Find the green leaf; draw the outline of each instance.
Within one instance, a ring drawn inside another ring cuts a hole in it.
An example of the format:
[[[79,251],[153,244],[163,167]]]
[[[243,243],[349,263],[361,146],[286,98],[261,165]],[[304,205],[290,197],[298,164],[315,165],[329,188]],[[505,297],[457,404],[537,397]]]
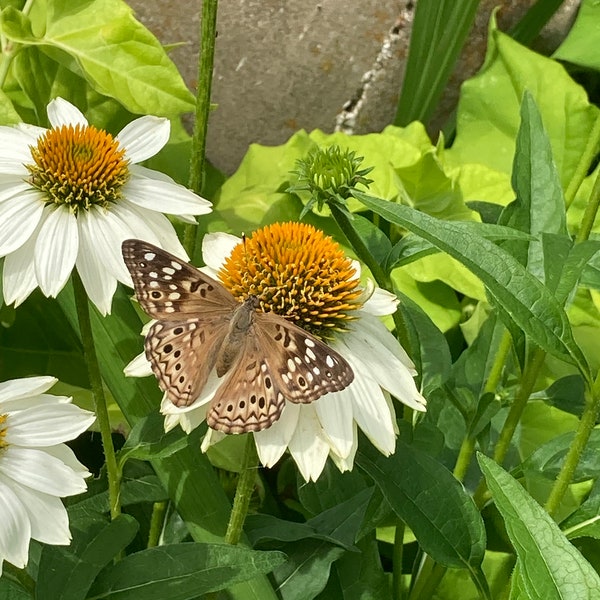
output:
[[[124,445],[119,452],[119,459],[121,463],[131,458],[136,458],[142,460],[149,460],[153,458],[164,458],[172,455],[187,446],[189,437],[180,429],[175,429],[165,433],[164,428],[164,417],[157,412],[153,412],[137,422],[130,432]]]
[[[96,598],[109,598],[113,600],[165,600],[192,600],[203,594],[227,588],[236,583],[254,578],[258,575],[267,573],[285,562],[285,556],[278,552],[257,552],[244,547],[221,544],[183,543],[157,547],[138,552],[126,557],[113,566],[104,570],[97,579],[89,593]]]
[[[484,283],[490,298],[500,310],[503,318],[511,321],[547,352],[577,365],[585,376],[589,378],[589,370],[584,356],[574,340],[567,317],[551,292],[509,254],[489,241],[465,230],[461,223],[441,221],[412,209],[355,191],[355,196],[369,208],[392,223],[402,226],[427,240],[463,264]]]
[[[474,574],[483,560],[486,537],[482,519],[473,501],[462,486],[446,468],[428,455],[397,439],[396,453],[386,458],[370,446],[363,446],[357,457],[358,464],[373,479],[396,514],[407,523],[425,552],[437,562],[448,567],[465,568]],[[444,509],[440,511],[439,498],[444,498]]]
[[[592,537],[596,539],[600,539],[600,479],[597,479],[588,497],[585,501],[579,508],[560,524],[563,531],[568,539],[574,539],[586,536]]]
[[[590,600],[598,598],[600,593],[600,577],[574,546],[569,542],[553,520],[515,480],[491,459],[479,454],[478,459],[494,501],[504,520],[508,535],[516,551],[520,564],[524,589],[531,600],[575,599]]]
[[[408,59],[395,121],[395,125],[404,125],[416,120],[426,122],[431,115],[444,89],[473,22],[479,2],[478,0],[467,0],[458,3],[453,0],[419,0],[414,17]]]
[[[71,519],[70,526],[73,537],[71,544],[67,547],[45,545],[43,550],[38,572],[36,600],[82,600],[87,597],[87,592],[99,572],[132,541],[139,526],[133,517],[122,514],[109,523],[104,516],[97,515]]]
[[[581,417],[585,406],[585,383],[581,377],[580,375],[568,375],[555,381],[545,390],[535,393],[530,396],[531,399],[540,399],[548,404],[568,413]]]
[[[273,577],[277,583],[277,592],[282,600],[305,600],[309,598],[315,598],[326,586],[329,576],[332,563],[343,555],[343,549],[326,542],[316,542],[312,540],[305,540],[296,543],[291,546],[285,563],[274,570]]]
[[[45,26],[39,23],[44,36],[37,38],[25,28],[22,17],[17,17],[15,9],[2,15],[4,32],[14,42],[40,45],[51,58],[79,75],[83,75],[98,92],[116,99],[131,112],[137,114],[152,114],[160,116],[173,116],[193,110],[193,96],[186,87],[177,70],[158,41],[149,31],[133,18],[132,11],[125,3],[118,0],[70,0],[69,4],[58,0],[48,0]]]
[[[562,467],[567,453],[574,440],[575,432],[568,432],[550,440],[536,449],[522,464],[523,471],[540,475],[554,482]],[[588,441],[571,479],[573,483],[598,478],[600,474],[600,430],[594,429],[591,433]]]
[[[600,59],[597,50],[600,45],[600,28],[598,24],[600,20],[600,4],[595,0],[583,0],[577,14],[575,23],[566,38],[552,57],[585,67],[600,71]]]
[[[462,84],[457,117],[457,135],[452,148],[447,152],[447,156],[460,163],[481,163],[501,172],[510,173],[512,158],[515,153],[515,142],[519,124],[519,108],[526,88],[532,93],[541,114],[552,148],[552,154],[558,169],[562,186],[564,190],[573,176],[585,149],[587,139],[598,114],[598,108],[590,104],[584,89],[572,80],[560,64],[533,52],[522,46],[500,31],[493,24],[490,31],[486,61],[480,72]]]

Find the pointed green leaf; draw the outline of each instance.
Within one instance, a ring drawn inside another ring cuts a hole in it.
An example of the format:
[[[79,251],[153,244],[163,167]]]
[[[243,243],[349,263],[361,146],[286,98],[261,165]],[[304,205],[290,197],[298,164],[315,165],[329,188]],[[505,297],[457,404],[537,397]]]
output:
[[[594,600],[600,597],[600,578],[591,566],[574,546],[568,541],[555,522],[523,488],[507,473],[491,459],[479,453],[478,459],[494,501],[504,520],[508,535],[515,549],[520,563],[523,586],[530,600]]]
[[[192,600],[203,594],[227,588],[236,583],[254,578],[258,575],[267,573],[285,562],[285,556],[278,552],[258,552],[239,546],[220,544],[181,543],[157,547],[138,552],[126,557],[113,566],[104,570],[97,579],[89,593],[99,600],[105,598],[112,600],[165,600]]]
[[[585,376],[590,377],[586,360],[574,339],[566,314],[552,293],[536,278],[529,273],[513,256],[484,238],[474,234],[472,229],[466,230],[461,223],[441,221],[405,206],[379,199],[360,192],[354,192],[354,196],[359,199],[369,208],[392,223],[402,226],[427,240],[463,264],[484,283],[490,298],[501,311],[503,318],[509,319],[543,349],[552,354],[577,365]]]
[[[443,566],[469,569],[473,574],[483,560],[486,537],[482,519],[473,501],[462,486],[446,468],[423,452],[398,440],[395,454],[386,458],[369,445],[362,446],[357,458],[358,465],[373,479],[396,514],[408,524],[425,552]],[[440,509],[440,498],[444,498],[442,511]]]

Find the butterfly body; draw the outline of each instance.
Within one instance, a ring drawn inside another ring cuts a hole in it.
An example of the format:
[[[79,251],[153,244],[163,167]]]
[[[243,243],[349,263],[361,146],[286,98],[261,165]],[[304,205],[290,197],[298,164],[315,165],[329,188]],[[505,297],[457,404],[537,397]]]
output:
[[[207,422],[212,428],[228,433],[240,433],[265,429],[279,418],[287,400],[296,403],[310,403],[328,393],[342,390],[352,382],[354,375],[350,366],[343,357],[320,340],[277,314],[259,310],[259,299],[251,295],[241,303],[219,282],[168,252],[141,240],[126,240],[122,247],[124,259],[132,277],[137,298],[146,312],[157,320],[151,327],[145,340],[145,353],[162,389],[173,404],[179,407],[189,406],[197,400],[214,370],[222,381],[215,391],[207,412]]]

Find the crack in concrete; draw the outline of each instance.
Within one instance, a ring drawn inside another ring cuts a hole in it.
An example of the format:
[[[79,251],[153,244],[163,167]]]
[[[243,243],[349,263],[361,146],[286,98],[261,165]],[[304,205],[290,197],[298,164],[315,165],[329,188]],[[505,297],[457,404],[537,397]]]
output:
[[[335,116],[335,131],[354,135],[359,116],[363,107],[368,100],[370,91],[388,64],[394,57],[393,51],[398,43],[406,38],[404,31],[407,26],[411,26],[414,12],[414,6],[410,1],[400,12],[394,24],[384,38],[380,49],[371,68],[362,75],[360,86],[352,98],[343,105],[342,111]]]

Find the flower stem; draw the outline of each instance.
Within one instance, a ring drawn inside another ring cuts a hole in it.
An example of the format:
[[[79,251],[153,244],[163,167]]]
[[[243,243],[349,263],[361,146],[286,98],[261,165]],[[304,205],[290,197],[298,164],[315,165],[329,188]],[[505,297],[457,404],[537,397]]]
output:
[[[575,171],[571,179],[565,192],[565,202],[567,209],[570,207],[580,186],[588,171],[597,153],[597,150],[600,145],[600,114],[594,124],[590,135],[588,136],[586,146]]]
[[[593,385],[590,399],[585,408],[573,441],[565,458],[564,463],[551,491],[545,506],[546,511],[552,516],[555,514],[572,480],[573,476],[593,430],[600,410],[600,372],[599,372]]]
[[[516,397],[502,428],[494,452],[493,458],[500,465],[503,463],[509,448],[518,424],[534,387],[537,377],[546,357],[546,352],[539,348],[536,348],[531,359],[525,368],[519,389]],[[483,479],[475,493],[474,498],[477,505],[481,506],[485,495],[486,489],[485,481]]]
[[[191,145],[189,187],[197,194],[201,194],[204,186],[204,167],[210,106],[211,90],[216,38],[216,27],[218,0],[203,0],[202,5],[200,36],[200,46],[198,62],[198,81],[196,93],[195,119]],[[184,236],[184,246],[189,255],[193,257],[195,242],[195,227],[186,225]]]
[[[226,533],[225,540],[228,544],[237,545],[242,535],[244,522],[246,518],[255,483],[258,463],[258,457],[254,441],[254,436],[251,434],[247,434],[246,445],[244,452],[243,462],[237,485],[233,506]]]
[[[108,480],[109,499],[111,519],[115,519],[121,513],[120,502],[120,485],[121,475],[117,462],[112,439],[111,429],[102,379],[96,353],[91,324],[88,298],[81,280],[76,270],[74,270],[72,279],[80,332],[95,409],[105,456]]]
[[[402,577],[403,545],[404,543],[405,523],[399,518],[396,523],[396,527],[394,539],[393,556],[393,573],[392,594],[393,600],[400,600],[404,597]]]
[[[147,547],[149,548],[157,546],[163,527],[167,506],[167,501],[157,501],[159,502],[154,502],[152,511]]]

